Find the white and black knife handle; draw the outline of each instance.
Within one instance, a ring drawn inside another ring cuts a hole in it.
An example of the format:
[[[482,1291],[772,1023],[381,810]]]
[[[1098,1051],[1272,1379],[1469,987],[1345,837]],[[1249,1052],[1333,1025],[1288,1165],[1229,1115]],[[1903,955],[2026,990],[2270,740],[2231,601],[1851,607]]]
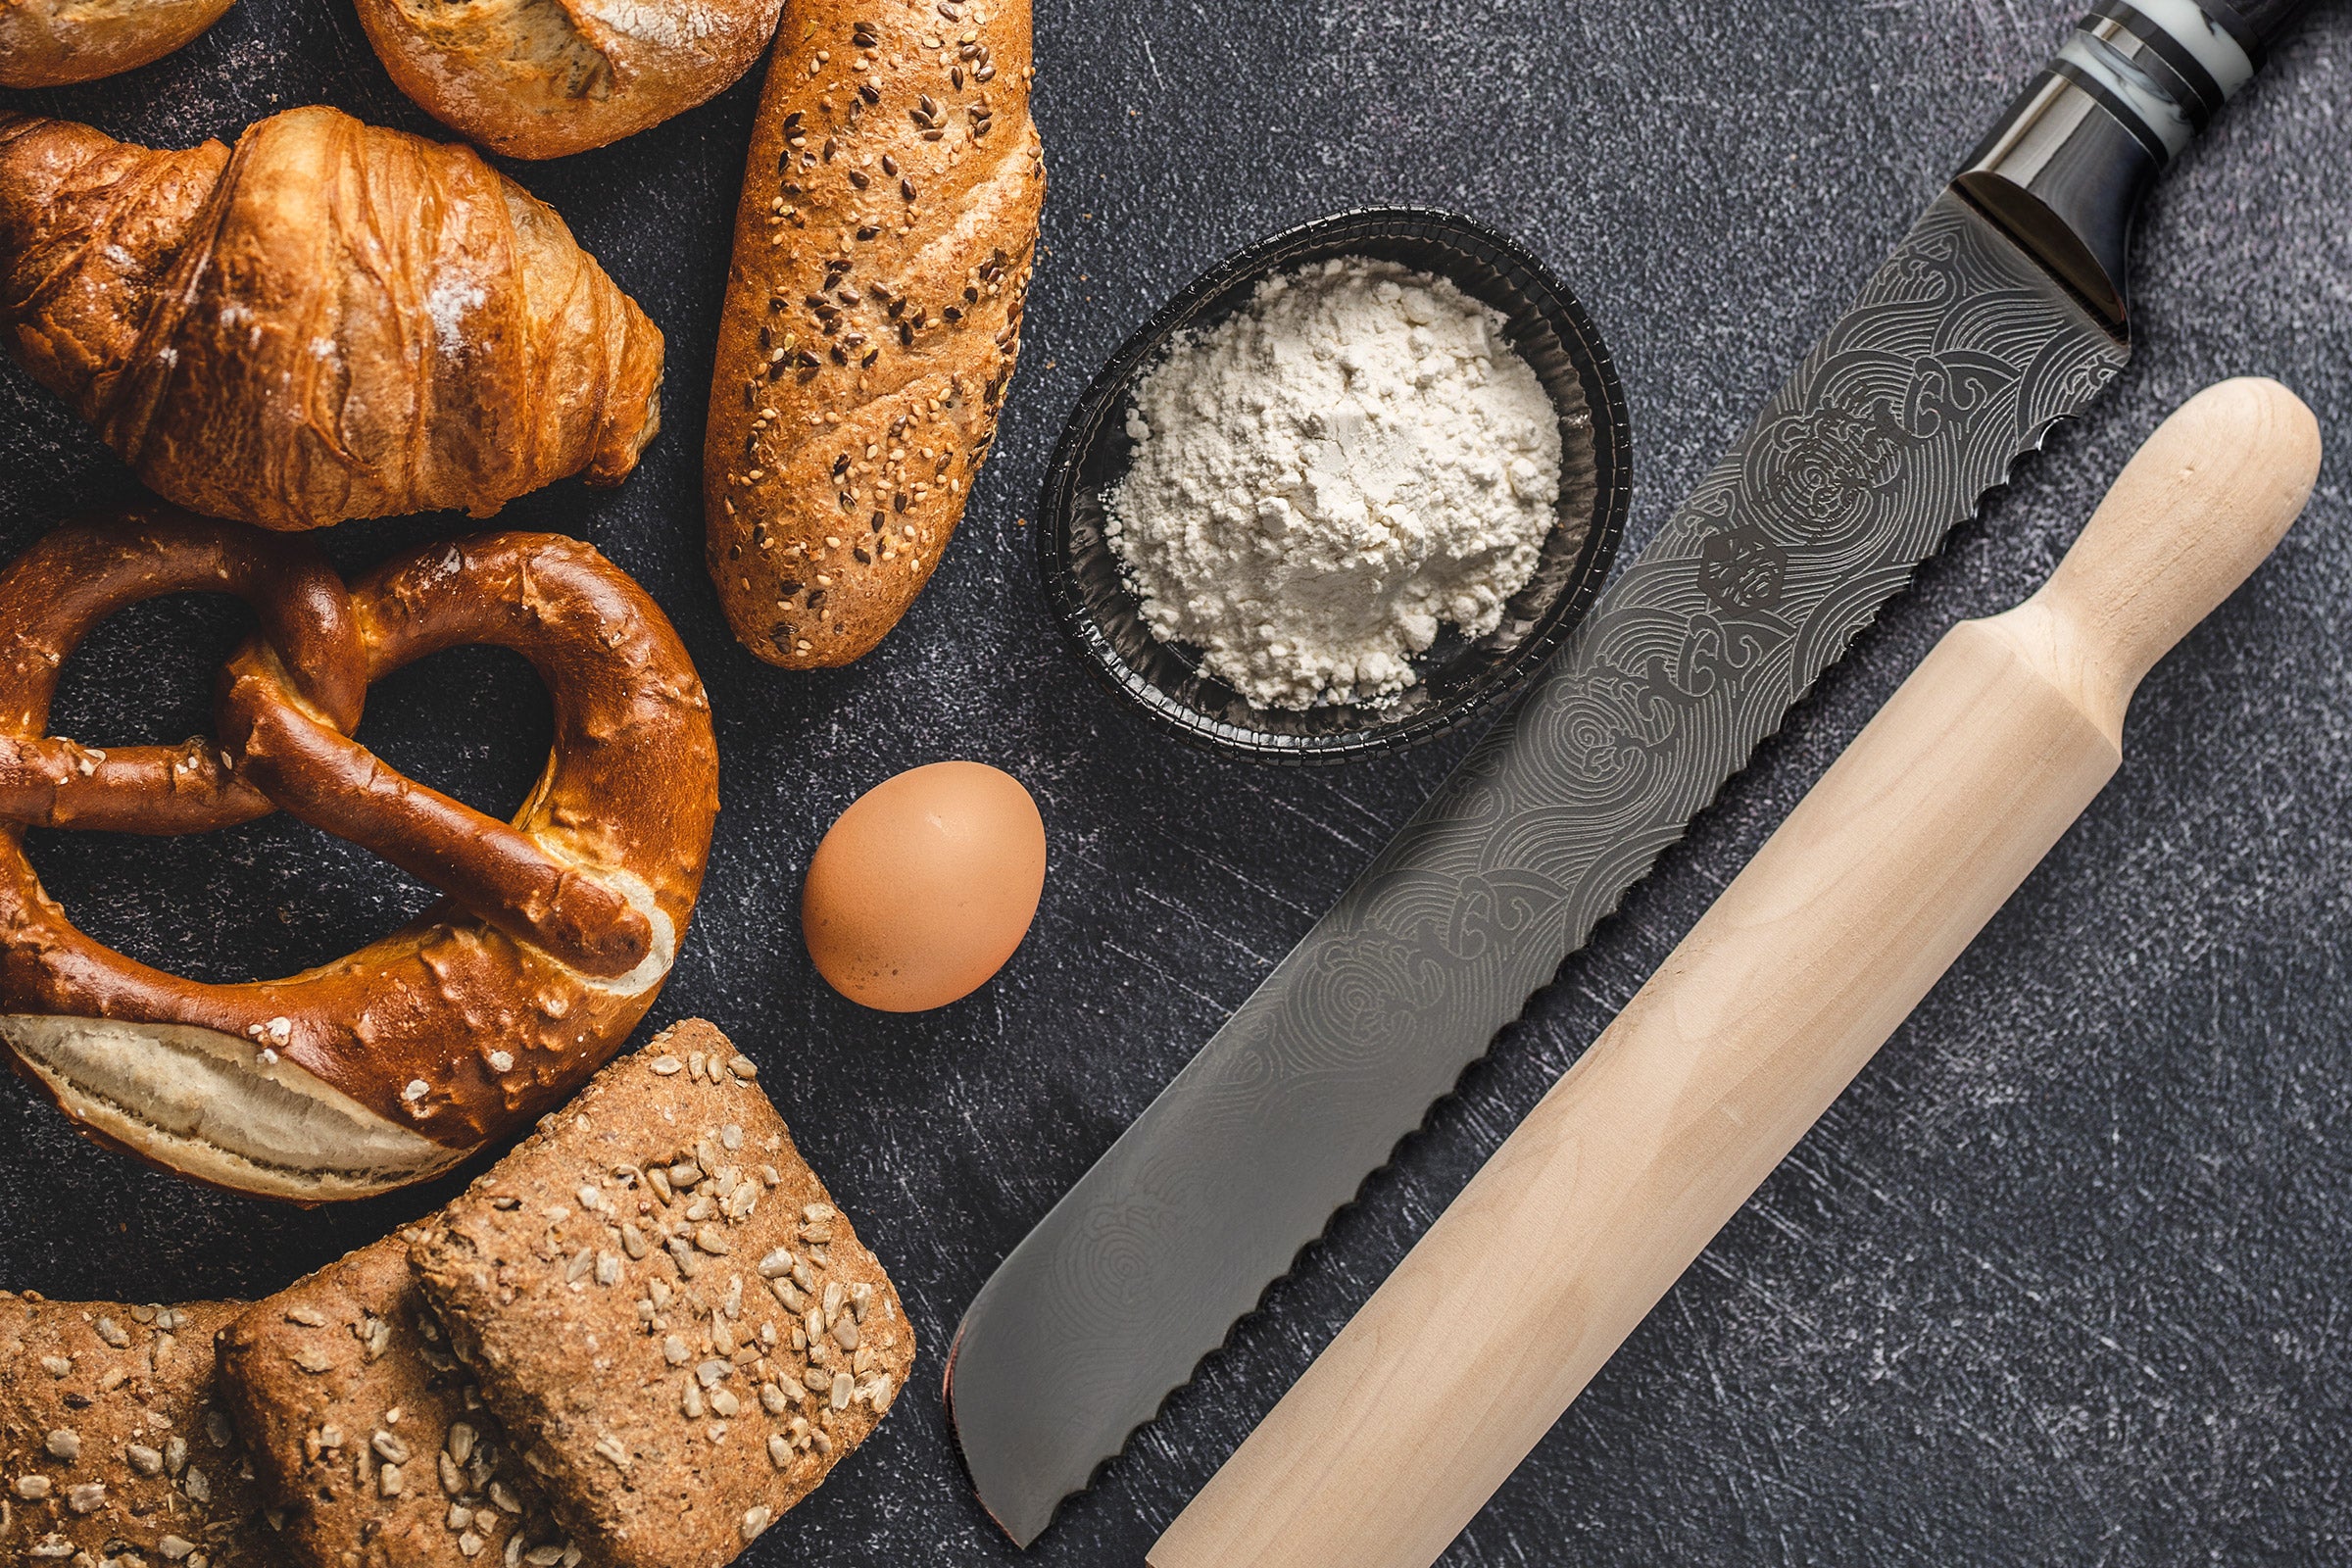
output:
[[[2126,260],[2133,217],[2147,188],[2264,64],[2271,47],[2291,28],[2311,0],[2100,0],[1968,160],[1954,184],[2042,261],[2121,333],[2127,326]]]

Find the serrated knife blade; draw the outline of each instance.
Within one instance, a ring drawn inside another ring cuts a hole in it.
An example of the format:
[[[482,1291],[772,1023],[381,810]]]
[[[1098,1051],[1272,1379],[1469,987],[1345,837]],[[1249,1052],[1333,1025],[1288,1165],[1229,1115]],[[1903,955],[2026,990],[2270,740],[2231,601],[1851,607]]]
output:
[[[945,1385],[952,1426],[984,1506],[1024,1546],[1194,1370],[1594,927],[1921,564],[2055,423],[2091,404],[2127,361],[2121,266],[2132,206],[2187,136],[2157,129],[2061,51],[1901,241],[1720,464],[1610,587],[1561,653],[1319,923],[996,1271],[963,1316]],[[2178,0],[2169,32],[2119,0],[2103,0],[2074,38],[2099,37],[2094,63],[2164,67],[2198,125],[2253,70],[2223,27]],[[2208,89],[2187,86],[2177,58],[2209,58]],[[2122,11],[2166,44],[2100,21]]]

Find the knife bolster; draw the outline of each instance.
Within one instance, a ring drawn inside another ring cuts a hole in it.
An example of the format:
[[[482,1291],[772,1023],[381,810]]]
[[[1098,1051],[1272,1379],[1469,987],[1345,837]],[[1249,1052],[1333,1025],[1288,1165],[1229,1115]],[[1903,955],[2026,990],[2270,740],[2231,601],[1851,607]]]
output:
[[[2186,0],[2099,0],[1972,156],[1954,185],[2038,259],[2122,335],[2129,333],[2126,264],[2132,221],[2148,186],[2255,73],[2263,47],[2234,11]]]
[[[2045,266],[2120,336],[2128,336],[2127,261],[2132,223],[2141,200],[2163,166],[2162,146],[2127,122],[2122,105],[2113,108],[2054,64],[2037,75],[1953,181],[1955,188]]]

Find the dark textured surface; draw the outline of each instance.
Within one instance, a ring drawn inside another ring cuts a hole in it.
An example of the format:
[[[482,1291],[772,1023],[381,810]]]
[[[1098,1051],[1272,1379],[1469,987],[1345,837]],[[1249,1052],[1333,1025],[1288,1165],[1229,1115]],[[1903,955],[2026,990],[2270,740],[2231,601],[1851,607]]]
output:
[[[1600,595],[1591,618],[1224,1025],[994,1274],[958,1326],[947,1395],[952,1422],[981,1499],[1018,1542],[1033,1540],[1056,1503],[1148,1419],[1507,1026],[1786,718],[1801,696],[2057,420],[2083,412],[2127,361],[2122,344],[1974,208],[1951,192],[1937,198],[1703,481]],[[1929,375],[1944,366],[1969,368],[1966,395]]]
[[[501,520],[578,531],[641,576],[686,632],[719,714],[725,805],[710,886],[659,1019],[702,1011],[743,1040],[808,1151],[893,1270],[925,1336],[926,1368],[872,1447],[761,1540],[756,1563],[989,1562],[1014,1556],[963,1493],[933,1390],[948,1328],[998,1258],[1247,992],[1443,772],[1458,743],[1333,773],[1269,772],[1197,756],[1119,717],[1054,639],[1022,527],[1054,429],[1094,367],[1163,295],[1228,248],[1318,212],[1365,201],[1435,201],[1497,220],[1554,263],[1593,312],[1624,369],[1638,443],[1637,545],[1702,472],[2072,20],[2040,0],[1828,5],[1234,4],[1043,6],[1039,105],[1054,184],[1027,351],[1004,440],[938,579],[897,635],[848,672],[787,677],[735,651],[699,565],[699,415],[751,88],[609,151],[519,170],[671,335],[669,427],[621,492],[556,486]],[[2123,773],[1860,1080],[1615,1359],[1446,1562],[2337,1562],[2352,1547],[2352,659],[2344,633],[2352,506],[2338,454],[2298,532],[2141,690]],[[1138,1562],[1143,1548],[1948,623],[2013,602],[2039,581],[2132,446],[2170,407],[2220,374],[2263,370],[2298,388],[2340,449],[2352,425],[2352,8],[2332,0],[2160,189],[2139,245],[2137,358],[2086,422],[2061,433],[1872,632],[1289,1280],[1030,1554],[1039,1563]],[[912,1019],[859,1013],[813,979],[794,930],[799,871],[822,827],[854,795],[904,765],[959,755],[1004,764],[1039,794],[1054,866],[1036,931],[1000,981],[959,1005]],[[0,1094],[0,1284],[139,1298],[266,1291],[428,1205],[426,1192],[312,1215],[199,1193],[87,1147],[13,1083]],[[362,854],[278,821],[171,844],[40,837],[33,853],[74,913],[133,953],[206,976],[274,971],[340,953],[423,901]],[[340,0],[244,0],[209,37],[147,73],[67,93],[10,97],[160,142],[232,134],[253,116],[311,100],[425,129],[381,74]],[[527,673],[492,654],[444,656],[376,690],[363,736],[406,769],[501,808],[520,799],[546,730]],[[59,728],[93,742],[174,738],[204,725],[211,662],[236,631],[233,607],[174,602],[122,617],[68,669]],[[13,369],[0,374],[0,548],[11,554],[64,512],[131,493],[119,466]],[[359,563],[452,519],[337,529],[328,548]]]

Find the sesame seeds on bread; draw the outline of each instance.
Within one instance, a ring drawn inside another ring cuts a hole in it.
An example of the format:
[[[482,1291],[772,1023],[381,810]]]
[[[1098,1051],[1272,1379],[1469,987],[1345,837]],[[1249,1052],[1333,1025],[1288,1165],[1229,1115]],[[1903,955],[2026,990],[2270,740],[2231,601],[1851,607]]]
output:
[[[617,1568],[719,1568],[816,1485],[876,1427],[911,1369],[913,1337],[895,1289],[794,1146],[784,1122],[754,1081],[754,1068],[712,1025],[690,1019],[600,1073],[579,1097],[414,1234],[410,1254],[418,1281],[508,1429],[530,1437],[523,1460],[540,1478],[560,1521]]]
[[[283,1547],[301,1568],[576,1568],[586,1553],[564,1538],[414,1283],[407,1238],[396,1234],[351,1254],[244,1311],[220,1337],[222,1396],[248,1442],[258,1481],[285,1513]]]
[[[708,566],[737,638],[758,659],[792,669],[841,665],[864,655],[897,623],[936,569],[992,445],[1016,360],[1046,184],[1042,146],[1031,114],[1032,0],[795,0],[774,47],[752,133],[716,343],[704,459]]]
[[[0,1292],[0,1564],[10,1568],[97,1568],[103,1563],[239,1568],[277,1562],[259,1515],[261,1505],[229,1419],[216,1401],[215,1332],[242,1309],[242,1303],[201,1302],[175,1307],[47,1300],[36,1295]]]

